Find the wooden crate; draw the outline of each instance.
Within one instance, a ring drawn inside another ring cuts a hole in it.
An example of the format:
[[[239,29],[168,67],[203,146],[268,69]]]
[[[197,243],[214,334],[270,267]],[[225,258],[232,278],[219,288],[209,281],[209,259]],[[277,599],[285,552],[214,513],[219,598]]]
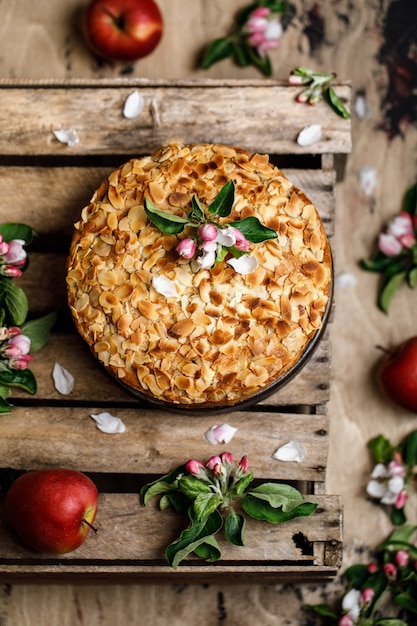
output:
[[[184,416],[152,409],[138,402],[107,376],[75,333],[66,306],[64,265],[74,222],[103,177],[128,158],[145,154],[171,140],[221,142],[272,155],[285,174],[313,200],[320,212],[330,240],[334,229],[335,179],[333,156],[350,152],[350,122],[334,114],[323,101],[314,107],[294,103],[298,89],[275,81],[153,81],[138,79],[87,81],[0,82],[0,173],[1,221],[23,221],[37,230],[39,237],[29,250],[30,266],[18,283],[27,293],[32,317],[57,309],[58,321],[48,344],[34,355],[32,368],[39,386],[35,397],[16,391],[13,395],[14,411],[0,417],[0,449],[2,488],[0,527],[0,577],[4,580],[134,580],[184,582],[257,580],[271,582],[332,578],[337,572],[342,560],[342,502],[338,495],[326,495],[325,485],[330,417],[327,411],[331,374],[331,353],[328,332],[305,368],[284,388],[252,409],[222,415]],[[141,486],[156,476],[164,474],[191,457],[204,459],[225,449],[206,444],[202,433],[220,420],[239,428],[227,449],[237,456],[248,454],[256,478],[289,482],[317,500],[319,509],[311,516],[279,525],[249,521],[244,548],[221,543],[222,559],[212,566],[190,558],[174,572],[165,562],[164,547],[178,535],[180,521],[169,511],[159,512],[155,506],[141,507],[138,494]],[[16,539],[4,515],[4,494],[10,481],[24,470],[62,466],[86,472],[96,481],[101,493],[97,523],[101,530],[76,551],[56,558],[34,553]],[[275,461],[270,457],[279,446],[295,438],[307,448],[307,458],[300,464]],[[100,433],[90,415],[106,409],[124,421],[127,432],[115,435]],[[51,369],[56,361],[75,375],[75,388],[69,396],[61,396],[54,388]],[[295,141],[300,130],[309,124],[322,124],[323,139],[311,148],[302,148]],[[136,89],[144,97],[144,110],[137,118],[127,119],[121,114],[125,100]],[[76,131],[80,141],[72,147],[58,142],[52,131],[70,128]],[[338,85],[336,89],[347,105],[351,94],[349,84]]]

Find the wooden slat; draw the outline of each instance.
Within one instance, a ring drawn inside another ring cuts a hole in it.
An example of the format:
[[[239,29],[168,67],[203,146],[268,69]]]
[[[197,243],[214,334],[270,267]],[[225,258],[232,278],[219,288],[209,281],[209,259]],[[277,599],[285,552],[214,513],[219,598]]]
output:
[[[127,79],[112,86],[101,85],[97,80],[93,86],[67,83],[60,86],[40,85],[23,87],[5,83],[1,84],[0,137],[0,153],[26,155],[77,155],[146,153],[172,140],[180,140],[186,143],[199,142],[222,142],[255,151],[261,150],[270,154],[301,154],[311,152],[311,147],[300,147],[296,141],[297,135],[307,124],[320,124],[323,130],[322,140],[314,145],[314,153],[347,153],[351,150],[350,121],[335,115],[329,115],[328,105],[321,101],[314,109],[294,103],[299,88],[273,82],[257,81],[220,84],[198,81],[176,85],[167,81],[155,85],[149,82]],[[144,109],[138,117],[127,120],[122,114],[124,102],[133,89],[137,89],[144,98]],[[78,133],[79,143],[69,147],[56,140],[52,130],[71,127]],[[352,89],[347,85],[340,85],[337,90],[341,98],[347,103]]]
[[[222,555],[222,560],[212,566],[198,560],[188,559],[176,570],[167,565],[164,556],[165,547],[177,537],[185,522],[169,509],[163,512],[156,510],[156,503],[151,503],[145,507],[140,505],[138,494],[107,494],[101,495],[96,521],[99,528],[97,535],[90,534],[87,540],[77,551],[59,556],[41,555],[29,550],[17,540],[7,522],[0,521],[0,578],[54,576],[58,578],[80,576],[121,578],[126,577],[178,581],[184,577],[195,582],[205,580],[218,580],[226,575],[255,576],[261,579],[275,581],[288,576],[288,562],[292,563],[298,578],[308,578],[313,573],[315,577],[334,575],[341,563],[342,528],[340,515],[341,503],[339,496],[320,496],[313,498],[319,504],[316,512],[308,518],[308,524],[304,518],[298,518],[284,524],[271,524],[248,519],[245,536],[245,546],[239,547],[226,543],[221,535],[218,540]],[[319,549],[323,542],[333,546],[331,554]]]
[[[0,166],[0,195],[3,207],[13,209],[13,220],[28,223],[40,234],[58,233],[71,236],[74,222],[79,219],[82,208],[87,205],[94,191],[111,171],[122,163],[116,158],[112,167],[54,167]],[[310,198],[319,211],[328,235],[333,235],[335,196],[334,198],[335,171],[307,170],[288,168],[283,173]]]
[[[2,467],[24,470],[61,465],[87,472],[150,474],[165,474],[185,462],[191,455],[204,461],[214,454],[219,453],[219,447],[208,444],[203,437],[206,430],[218,422],[218,415],[181,415],[153,410],[111,407],[105,408],[124,421],[126,432],[111,436],[99,431],[90,415],[99,413],[104,408],[91,404],[86,407],[16,407],[11,414],[3,415],[0,422],[0,455]],[[226,421],[238,429],[231,442],[223,447],[238,457],[248,454],[256,478],[324,482],[327,462],[328,428],[329,420],[327,415],[291,414],[247,411],[229,413]],[[277,461],[271,458],[276,449],[294,438],[306,447],[306,457],[302,463]],[[99,402],[99,390],[94,394]]]

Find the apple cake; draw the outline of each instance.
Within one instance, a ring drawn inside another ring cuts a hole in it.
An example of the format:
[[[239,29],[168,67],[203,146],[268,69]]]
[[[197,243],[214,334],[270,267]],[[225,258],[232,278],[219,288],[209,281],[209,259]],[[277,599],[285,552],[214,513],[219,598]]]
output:
[[[315,205],[264,155],[221,144],[170,144],[149,155],[132,159],[120,166],[101,184],[75,224],[67,264],[67,291],[70,310],[77,330],[101,364],[131,392],[160,405],[185,409],[232,406],[258,398],[301,362],[309,346],[322,328],[331,297],[332,261],[328,239]]]

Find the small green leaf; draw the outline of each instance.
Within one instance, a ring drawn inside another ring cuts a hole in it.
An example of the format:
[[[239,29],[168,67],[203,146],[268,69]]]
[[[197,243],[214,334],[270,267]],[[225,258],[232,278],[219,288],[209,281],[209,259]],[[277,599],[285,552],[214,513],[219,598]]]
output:
[[[21,329],[22,333],[30,338],[31,342],[30,351],[31,353],[36,351],[43,347],[47,341],[51,330],[56,321],[57,317],[56,311],[37,319],[29,321],[22,325]]]
[[[0,414],[3,414],[10,413],[13,407],[7,400],[2,397],[0,397]]]
[[[255,216],[251,216],[232,223],[229,225],[238,229],[247,239],[253,243],[259,243],[271,239],[277,238],[277,233],[272,229],[265,227]]]
[[[219,494],[209,493],[199,493],[195,498],[193,506],[195,514],[197,520],[201,520],[206,518],[210,516],[218,507],[221,501],[221,498]]]
[[[35,230],[29,226],[25,224],[19,223],[7,223],[3,224],[0,224],[0,233],[3,237],[4,241],[9,242],[15,239],[19,239],[24,241],[26,245],[31,243],[37,234]]]
[[[225,523],[225,534],[228,541],[233,544],[239,546],[244,546],[244,534],[245,520],[243,515],[237,513],[232,509],[226,518]]]
[[[392,525],[395,526],[401,526],[405,524],[407,520],[405,512],[403,508],[402,509],[398,509],[394,507],[391,507],[390,517]]]
[[[400,606],[417,615],[417,599],[413,597],[406,591],[395,596],[394,601]]]
[[[201,65],[202,69],[208,69],[214,64],[228,57],[232,56],[234,49],[233,40],[229,37],[222,37],[214,40],[210,43],[206,51]]]
[[[384,435],[380,434],[372,439],[368,442],[368,447],[372,453],[373,456],[376,463],[381,463],[385,465],[392,459],[394,448],[391,443]]]
[[[246,489],[253,480],[254,476],[253,473],[250,473],[245,476],[239,479],[235,486],[235,490],[237,495],[241,495]]]
[[[9,369],[7,370],[0,371],[0,385],[12,386],[21,388],[30,393],[35,394],[37,389],[36,380],[33,374],[29,369],[23,370],[17,370]]]
[[[239,42],[236,42],[234,46],[234,58],[237,64],[241,67],[246,67],[250,65],[251,61],[249,56],[247,52],[247,47]]]
[[[315,605],[304,605],[304,610],[308,610],[322,617],[328,617],[337,620],[339,617],[329,605],[325,604],[319,604]]]
[[[218,511],[214,511],[209,517],[200,520],[196,520],[192,507],[189,512],[190,519],[190,523],[187,529],[183,530],[179,538],[167,547],[166,552],[166,557],[169,564],[176,569],[183,559],[193,552],[203,544],[207,543],[208,539],[217,533],[222,526],[223,522],[222,517]]]
[[[146,505],[149,500],[153,497],[153,495],[149,495],[149,491],[155,486],[159,484],[160,482],[164,483],[168,483],[171,487],[171,489],[176,488],[176,481],[186,473],[185,465],[181,465],[168,474],[157,479],[156,480],[146,484],[140,489],[140,495],[143,505]],[[156,491],[154,495],[158,495]]]
[[[201,204],[199,199],[196,194],[193,194],[192,199],[192,209],[190,217],[193,219],[195,218],[198,221],[203,221],[205,217],[204,211]]]
[[[247,514],[255,519],[267,521],[273,523],[280,523],[285,522],[297,517],[311,515],[317,507],[317,504],[312,502],[304,502],[300,504],[295,508],[288,512],[281,511],[282,509],[273,507],[267,502],[255,497],[248,493],[242,498],[242,505],[243,509]]]
[[[251,496],[255,497],[261,500],[265,500],[272,508],[281,508],[285,512],[289,512],[298,506],[303,500],[303,496],[298,490],[287,484],[273,483],[264,483],[248,492]]]
[[[369,576],[369,571],[367,566],[363,564],[356,564],[351,566],[346,569],[344,574],[353,587],[358,589],[361,588]]]
[[[380,618],[382,619],[378,619],[374,622],[374,626],[409,626],[409,622],[406,622],[400,619],[394,618]]]
[[[408,213],[412,215],[417,215],[417,183],[410,187],[407,191],[404,198],[403,206],[403,210]]]
[[[411,466],[417,465],[417,430],[414,430],[405,438],[402,444],[401,448],[401,452],[402,458],[404,463]]]
[[[178,483],[178,487],[187,497],[191,498],[195,498],[198,494],[202,493],[207,493],[212,494],[212,492],[209,485],[201,480],[197,478],[190,476],[185,476],[180,479]]]
[[[333,87],[329,86],[323,91],[323,98],[336,113],[345,119],[350,119],[350,114],[340,99],[337,95]]]
[[[389,278],[384,278],[381,288],[378,300],[378,306],[383,312],[387,314],[389,309],[390,304],[395,293],[403,281],[406,275],[406,271],[401,271],[399,272],[388,277]]]
[[[151,222],[162,232],[166,234],[178,234],[182,232],[187,224],[189,220],[179,216],[165,212],[157,207],[146,197],[144,209]]]
[[[214,536],[210,536],[202,543],[194,548],[194,553],[201,558],[207,562],[212,563],[220,559],[221,553],[218,544]]]
[[[380,252],[377,252],[373,259],[365,259],[360,261],[360,268],[366,271],[375,272],[379,273],[386,269],[392,262],[392,257],[389,257]]]
[[[212,203],[209,205],[208,210],[209,213],[220,217],[227,217],[230,213],[234,203],[235,187],[234,183],[231,179],[225,183]]]
[[[256,49],[249,45],[247,45],[246,50],[251,63],[253,65],[264,75],[268,77],[272,76],[272,67],[270,59],[266,53],[264,57],[262,57],[257,53]]]
[[[27,298],[23,290],[12,281],[10,280],[4,282],[5,292],[5,302],[10,318],[12,325],[21,326],[25,321],[28,311],[28,303]]]
[[[413,266],[409,271],[407,275],[407,281],[410,288],[415,288],[417,284],[417,266]]]

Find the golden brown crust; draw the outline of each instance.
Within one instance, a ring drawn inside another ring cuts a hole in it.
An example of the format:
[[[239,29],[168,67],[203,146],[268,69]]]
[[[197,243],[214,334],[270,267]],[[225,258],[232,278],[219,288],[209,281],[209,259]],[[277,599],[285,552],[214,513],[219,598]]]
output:
[[[176,142],[160,149],[150,156],[130,160],[114,171],[95,193],[76,224],[67,265],[68,302],[78,331],[104,366],[124,383],[151,398],[185,407],[232,405],[251,397],[272,383],[297,362],[320,327],[328,301],[332,276],[331,253],[323,225],[313,204],[265,156],[228,146],[208,144],[185,146]],[[229,178],[235,181],[235,201],[230,216],[219,220],[223,224],[253,215],[278,234],[278,238],[251,245],[250,253],[258,260],[258,268],[249,275],[239,275],[224,260],[209,270],[204,270],[176,253],[177,236],[163,234],[149,221],[144,210],[144,200],[147,196],[161,209],[184,217],[189,212],[193,193],[197,194],[203,206],[209,205]],[[152,282],[155,276],[165,276],[175,288],[176,296],[166,297],[156,290]]]

